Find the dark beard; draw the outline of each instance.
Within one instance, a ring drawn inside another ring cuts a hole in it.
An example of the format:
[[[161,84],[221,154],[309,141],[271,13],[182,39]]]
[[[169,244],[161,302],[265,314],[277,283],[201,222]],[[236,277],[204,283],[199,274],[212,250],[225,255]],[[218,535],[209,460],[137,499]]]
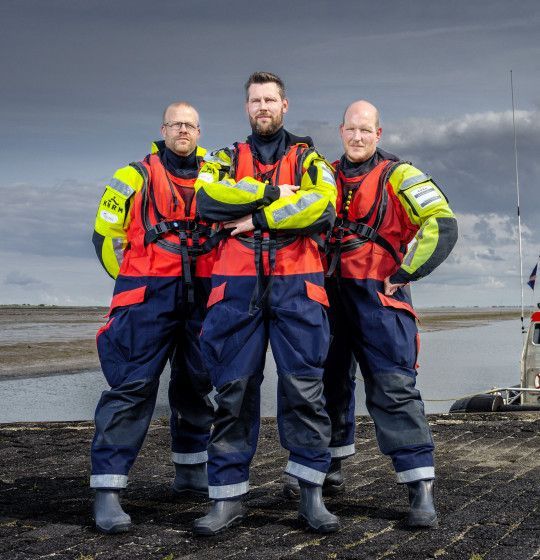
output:
[[[264,129],[258,124],[256,119],[249,118],[250,123],[253,133],[257,134],[261,136],[270,136],[276,133],[283,125],[283,117],[281,114],[280,118],[273,119]]]

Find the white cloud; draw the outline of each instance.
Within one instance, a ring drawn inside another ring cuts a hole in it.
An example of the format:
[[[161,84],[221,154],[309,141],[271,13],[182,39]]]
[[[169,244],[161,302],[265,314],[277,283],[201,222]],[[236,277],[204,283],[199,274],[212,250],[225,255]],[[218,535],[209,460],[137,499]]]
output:
[[[446,305],[462,306],[467,305],[520,305],[520,268],[518,254],[517,226],[513,218],[495,213],[481,214],[458,214],[459,239],[454,250],[447,260],[431,275],[414,285],[413,292],[416,303],[421,306]],[[524,267],[524,285],[537,259],[537,253],[530,246],[525,250],[523,259]],[[532,303],[533,292],[525,285],[525,304]],[[486,231],[492,236],[490,245],[485,244]],[[530,231],[525,226],[524,233],[530,236]]]

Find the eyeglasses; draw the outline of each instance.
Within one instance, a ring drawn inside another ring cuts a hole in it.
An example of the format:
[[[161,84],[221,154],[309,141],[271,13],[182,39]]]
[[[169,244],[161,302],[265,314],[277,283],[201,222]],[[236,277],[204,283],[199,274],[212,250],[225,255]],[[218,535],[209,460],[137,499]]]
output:
[[[199,126],[192,123],[186,122],[174,122],[170,123],[163,123],[163,127],[164,126],[171,129],[171,130],[175,132],[179,132],[182,128],[184,125],[188,132],[193,132],[199,129]]]

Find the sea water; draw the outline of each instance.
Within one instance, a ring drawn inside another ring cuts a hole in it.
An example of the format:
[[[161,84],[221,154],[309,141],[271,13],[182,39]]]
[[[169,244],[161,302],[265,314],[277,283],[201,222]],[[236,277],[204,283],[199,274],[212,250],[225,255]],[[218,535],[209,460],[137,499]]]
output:
[[[484,391],[496,386],[511,386],[519,384],[519,364],[522,342],[519,319],[489,323],[484,326],[468,327],[422,333],[417,384],[424,399],[427,413],[447,412],[452,403],[462,396]],[[0,381],[0,422],[37,421],[67,421],[92,419],[96,404],[102,391],[108,388],[100,370],[78,374]],[[262,387],[261,412],[263,416],[276,416],[276,370],[272,355],[268,352],[264,379]],[[168,416],[167,390],[169,378],[168,366],[162,375],[154,417]],[[356,414],[366,414],[362,377],[359,371],[357,375],[356,404]]]

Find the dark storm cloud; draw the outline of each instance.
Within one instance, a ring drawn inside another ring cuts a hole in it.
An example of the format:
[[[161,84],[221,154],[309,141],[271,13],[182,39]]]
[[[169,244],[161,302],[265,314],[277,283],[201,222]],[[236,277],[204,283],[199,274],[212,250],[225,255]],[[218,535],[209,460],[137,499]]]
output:
[[[47,286],[44,282],[38,278],[16,271],[12,271],[5,276],[4,281],[5,286],[18,286],[26,288],[31,288]]]
[[[534,38],[540,21],[536,3],[496,1],[444,3],[427,1],[370,3],[313,1],[264,3],[234,0],[225,5],[207,1],[164,1],[155,6],[140,0],[73,2],[69,0],[21,0],[2,2],[0,14],[4,29],[0,36],[1,51],[9,54],[0,61],[2,77],[0,114],[3,124],[0,139],[6,147],[7,164],[3,174],[10,181],[46,181],[50,184],[68,178],[102,180],[121,161],[143,156],[149,141],[158,134],[161,108],[177,96],[191,100],[201,111],[204,143],[211,147],[226,145],[248,133],[242,105],[242,85],[251,71],[266,68],[282,75],[288,84],[291,108],[288,120],[291,127],[304,120],[338,123],[345,104],[358,97],[366,97],[383,106],[388,122],[411,116],[457,115],[489,109],[500,111],[508,104],[507,70],[513,66],[520,92],[517,99],[529,105],[538,99],[538,64],[540,47]]]

